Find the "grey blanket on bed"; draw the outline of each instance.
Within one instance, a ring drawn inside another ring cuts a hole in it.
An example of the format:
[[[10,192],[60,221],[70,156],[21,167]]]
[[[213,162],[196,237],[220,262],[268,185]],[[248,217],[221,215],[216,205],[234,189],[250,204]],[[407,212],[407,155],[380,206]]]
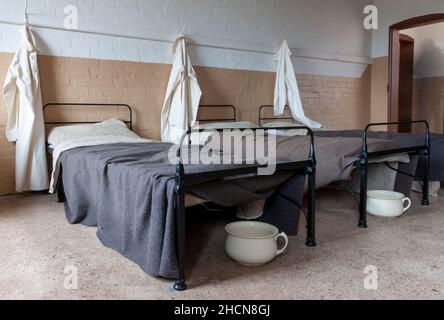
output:
[[[164,143],[139,143],[137,144],[118,144],[79,148],[63,152],[61,159],[61,179],[59,186],[63,191],[65,198],[65,211],[67,219],[71,224],[81,223],[85,225],[98,227],[97,236],[104,245],[114,249],[137,264],[147,273],[153,276],[173,278],[177,275],[174,232],[175,228],[174,209],[175,165],[169,162],[168,155],[171,145]],[[218,185],[203,185],[190,190],[194,193],[210,201],[227,206],[233,206],[246,202],[267,198],[272,194],[275,187],[290,178],[291,174],[281,174],[267,177],[243,179]],[[227,169],[235,166],[218,166],[190,165],[185,167],[187,173]]]
[[[64,191],[66,217],[71,224],[80,223],[90,226],[98,226],[97,236],[104,245],[114,249],[137,264],[149,275],[175,279],[177,274],[175,243],[174,191],[175,183],[174,178],[175,166],[168,161],[168,151],[172,145],[164,143],[141,143],[139,144],[118,144],[79,148],[63,152],[61,159],[61,173],[59,186]],[[279,185],[279,192],[285,192],[300,201],[304,192],[303,183],[290,179],[291,173],[266,177],[244,178],[239,180],[193,187],[189,191],[207,200],[223,205],[232,206],[259,199],[270,198]],[[317,186],[322,187],[334,181],[349,177],[352,170],[351,163],[359,157],[361,139],[339,139],[319,138],[315,141],[318,160],[317,177]],[[308,153],[307,137],[279,137],[277,147],[280,161],[291,160],[306,160]],[[209,171],[222,168],[218,166],[188,165],[185,169],[187,173]],[[393,142],[377,140],[368,142],[371,150],[382,149],[395,146]],[[298,211],[294,212],[280,215],[284,220],[295,221]],[[270,208],[288,208],[288,205],[276,204]],[[276,218],[272,211],[265,214],[272,220]],[[276,201],[283,201],[278,197],[274,197]]]
[[[431,181],[444,181],[444,135],[435,133],[431,133],[431,138],[430,172],[431,177]],[[403,146],[417,146],[424,145],[424,134],[396,133],[379,132],[371,131],[368,133],[369,138],[389,140],[394,141]],[[363,137],[363,131],[355,130],[345,130],[343,131],[327,131],[315,132],[318,137]],[[423,160],[419,158],[416,174],[419,177],[423,177],[424,173],[423,169],[424,165]]]

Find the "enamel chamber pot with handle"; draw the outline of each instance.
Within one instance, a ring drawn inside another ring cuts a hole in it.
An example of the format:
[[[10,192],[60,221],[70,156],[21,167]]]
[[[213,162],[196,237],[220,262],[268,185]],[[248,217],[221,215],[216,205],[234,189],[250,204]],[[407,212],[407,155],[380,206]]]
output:
[[[242,265],[251,266],[261,266],[273,260],[284,252],[288,245],[288,239],[285,233],[279,233],[279,230],[275,226],[260,222],[241,221],[229,224],[225,228],[228,235],[226,241],[225,246],[227,254],[234,260]],[[278,249],[278,238],[283,238],[285,243],[282,249]]]
[[[379,190],[373,190],[367,192],[367,212],[373,215],[383,217],[398,217],[410,209],[412,203],[410,199],[401,193],[391,191]]]

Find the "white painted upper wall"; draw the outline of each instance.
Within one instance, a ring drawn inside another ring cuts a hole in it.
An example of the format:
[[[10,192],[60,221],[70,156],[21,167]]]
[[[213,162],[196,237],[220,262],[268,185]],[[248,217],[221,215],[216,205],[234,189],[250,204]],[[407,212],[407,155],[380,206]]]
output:
[[[444,13],[444,0],[373,0],[378,9],[379,15],[379,29],[374,31],[373,30],[372,53],[373,58],[385,56],[388,56],[389,46],[389,27],[394,24],[417,16],[438,13]]]
[[[294,63],[298,73],[333,75],[359,77],[368,65],[371,48],[371,33],[363,28],[363,9],[368,0],[155,0],[28,0],[29,24],[40,27],[34,28],[42,53],[54,55],[165,63],[171,63],[171,42],[186,25],[186,33],[193,44],[191,48],[193,63],[197,65],[227,68],[272,71],[276,68],[272,53],[278,49],[283,39],[287,39],[295,54]],[[0,0],[0,22],[22,22],[24,14],[24,0]],[[0,23],[0,51],[14,52],[18,44],[17,26]],[[79,30],[93,33],[77,32],[63,30],[64,8],[68,5],[76,5],[79,15]]]
[[[415,77],[419,78],[438,77],[444,76],[444,23],[439,23],[431,25],[406,30],[401,32],[408,35],[415,39],[415,50],[414,54],[415,58],[415,64],[414,69]]]

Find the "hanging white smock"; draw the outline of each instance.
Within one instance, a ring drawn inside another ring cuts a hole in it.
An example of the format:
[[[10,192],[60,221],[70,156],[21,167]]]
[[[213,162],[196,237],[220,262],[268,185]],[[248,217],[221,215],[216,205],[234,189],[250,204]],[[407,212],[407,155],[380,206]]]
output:
[[[304,112],[294,69],[291,57],[291,52],[285,39],[276,57],[278,64],[274,97],[274,112],[275,116],[283,116],[285,108],[288,102],[293,118],[297,121],[311,128],[321,128],[322,125],[306,117]]]
[[[201,96],[202,94],[196,75],[187,52],[186,43],[186,38],[180,35],[175,42],[173,48],[174,56],[174,60],[169,81],[164,104],[161,116],[161,127],[162,141],[166,142],[179,143],[182,136],[187,130],[193,126],[196,120]]]
[[[37,51],[34,37],[28,27],[24,26],[20,31],[22,38],[20,46],[9,68],[4,84],[3,93],[7,109],[6,135],[9,142],[16,142],[16,148],[15,179],[17,192],[30,191],[39,191],[48,189],[49,185],[45,144],[45,128],[43,116],[42,100],[37,57]]]

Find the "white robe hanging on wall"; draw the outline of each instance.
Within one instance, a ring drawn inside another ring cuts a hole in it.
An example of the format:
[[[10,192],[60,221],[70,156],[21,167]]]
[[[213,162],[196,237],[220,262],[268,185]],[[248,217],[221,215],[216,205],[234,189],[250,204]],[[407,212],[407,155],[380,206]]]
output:
[[[291,58],[291,52],[285,39],[276,57],[278,64],[274,97],[274,112],[275,116],[283,116],[285,108],[288,102],[293,118],[297,121],[311,128],[321,128],[322,125],[306,117],[303,108],[298,86],[296,76]]]
[[[164,104],[161,116],[161,127],[162,141],[166,142],[179,143],[182,136],[187,130],[193,126],[196,120],[201,96],[202,94],[198,81],[186,48],[186,39],[183,35],[176,39],[173,49],[174,55],[174,60],[169,81]]]
[[[4,84],[3,93],[7,109],[6,135],[9,142],[16,142],[16,157],[15,170],[16,192],[31,191],[39,191],[48,189],[49,185],[45,144],[45,128],[44,123],[38,64],[37,59],[37,51],[34,38],[30,29],[24,26],[20,31],[22,38],[20,46],[9,68]]]

